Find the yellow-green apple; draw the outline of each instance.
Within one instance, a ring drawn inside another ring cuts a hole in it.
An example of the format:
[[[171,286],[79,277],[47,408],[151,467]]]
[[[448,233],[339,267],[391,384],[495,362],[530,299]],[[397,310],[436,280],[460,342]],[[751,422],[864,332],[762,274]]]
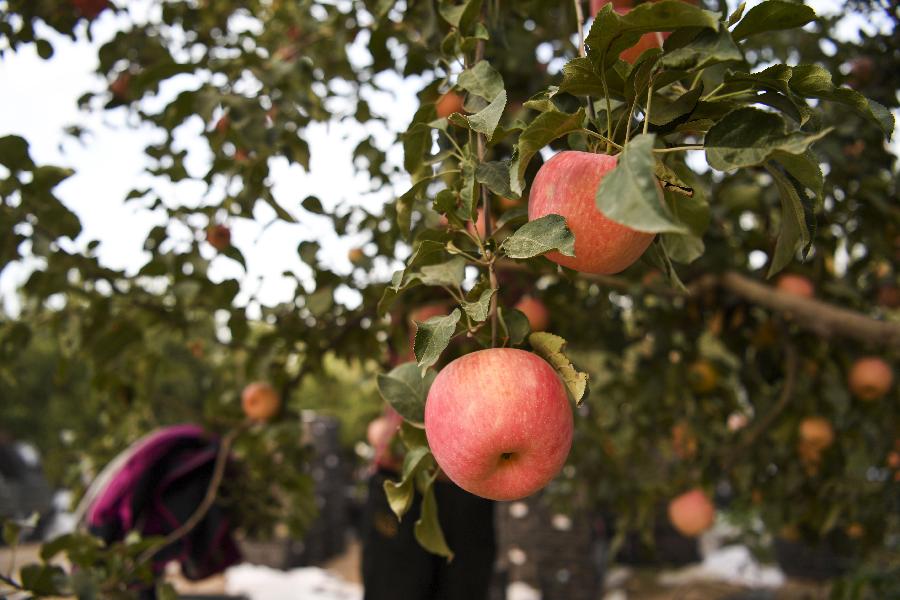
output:
[[[220,224],[207,227],[206,234],[206,239],[217,251],[222,252],[231,246],[231,234],[230,230],[227,226]]]
[[[493,348],[467,354],[451,362],[439,372],[428,393],[425,409],[425,430],[429,445],[440,468],[457,485],[475,495],[496,500],[515,500],[531,495],[549,483],[563,466],[572,444],[573,418],[565,387],[553,368],[539,356],[519,349]]]
[[[855,396],[862,400],[875,400],[885,395],[890,389],[893,383],[893,372],[889,364],[879,357],[870,356],[857,359],[852,366],[848,378],[848,387]]]
[[[515,304],[514,308],[522,312],[528,320],[531,330],[536,332],[545,331],[549,324],[550,313],[542,301],[529,295],[525,295]]]
[[[569,257],[556,252],[545,254],[548,259],[561,265],[583,272],[601,274],[613,274],[623,271],[640,257],[653,240],[654,234],[635,230],[609,219],[597,208],[595,200],[596,191],[605,175],[615,168],[617,160],[614,156],[576,151],[565,151],[557,154],[542,166],[535,177],[529,197],[528,216],[532,221],[550,214],[558,214],[564,217],[567,225],[575,236],[575,257]]]
[[[266,382],[255,382],[246,386],[242,392],[241,400],[243,412],[249,420],[262,422],[267,421],[276,415],[280,407],[280,399],[278,394],[272,386]]]
[[[459,94],[451,90],[446,93],[439,98],[435,106],[438,118],[445,118],[454,113],[460,113],[464,112],[463,105],[463,97]]]
[[[715,519],[715,507],[707,495],[700,488],[695,488],[671,500],[668,506],[668,513],[669,519],[673,526],[683,535],[691,537],[696,536],[711,527]]]
[[[807,298],[812,298],[815,294],[814,286],[810,280],[806,277],[799,275],[787,273],[778,278],[776,286],[779,291]]]

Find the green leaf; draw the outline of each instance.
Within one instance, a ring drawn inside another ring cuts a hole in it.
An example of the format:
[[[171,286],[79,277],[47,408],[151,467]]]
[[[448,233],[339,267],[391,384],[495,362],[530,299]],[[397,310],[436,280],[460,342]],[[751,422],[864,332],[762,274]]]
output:
[[[822,201],[824,190],[824,176],[814,155],[809,150],[803,154],[791,154],[779,150],[772,153],[771,159],[777,162],[793,177],[812,192],[818,201]]]
[[[792,29],[802,26],[814,20],[816,16],[812,8],[798,3],[781,0],[768,0],[750,9],[732,32],[734,39],[739,40],[764,32]]]
[[[21,527],[16,521],[8,520],[3,522],[2,537],[5,545],[9,547],[14,547],[18,545],[20,533],[21,533]]]
[[[497,290],[495,289],[484,289],[476,301],[470,302],[464,302],[462,306],[469,318],[476,322],[482,322],[486,320],[489,315],[491,299]]]
[[[489,102],[496,98],[500,93],[504,91],[504,83],[502,77],[498,71],[492,67],[488,61],[482,60],[469,69],[461,73],[458,78],[457,85],[470,93],[480,97]]]
[[[156,596],[157,600],[178,600],[181,598],[172,584],[165,582],[159,582],[156,587]]]
[[[404,169],[415,176],[425,163],[426,158],[430,155],[433,139],[433,131],[427,124],[437,118],[435,104],[423,104],[416,112],[409,128],[402,136],[402,140],[404,152]]]
[[[510,189],[510,161],[506,160],[502,161],[494,161],[478,164],[475,171],[476,181],[488,187],[492,192],[501,197],[512,198],[516,196]]]
[[[723,171],[763,164],[775,150],[780,150],[792,154],[803,154],[811,144],[828,134],[832,129],[828,129],[815,133],[807,133],[799,131],[789,132],[784,118],[777,114],[750,107],[744,107],[731,112],[710,129],[706,136],[704,145],[708,162],[713,168]]]
[[[415,362],[407,362],[396,367],[386,374],[378,374],[377,379],[377,386],[381,397],[401,415],[406,421],[418,425],[424,424],[424,409],[428,391],[437,374],[432,370],[426,371],[424,377]]]
[[[728,18],[726,24],[728,27],[732,27],[734,25],[740,20],[744,13],[746,6],[746,2],[741,2],[737,8]]]
[[[431,454],[427,446],[420,446],[409,449],[405,457],[400,481],[385,481],[383,486],[389,505],[399,520],[409,511],[415,492],[414,482],[416,474],[427,464],[426,459]]]
[[[20,571],[20,575],[22,586],[27,590],[39,596],[57,596],[66,595],[66,590],[68,578],[65,572],[61,567],[53,565],[43,565],[31,564],[23,567]]]
[[[0,165],[7,167],[10,171],[15,172],[23,170],[30,170],[34,168],[34,164],[29,154],[29,146],[27,141],[21,137],[13,135],[10,135],[0,138]]]
[[[504,339],[503,346],[517,346],[523,343],[527,337],[531,332],[530,324],[525,314],[516,309],[505,308],[498,306],[498,315]]]
[[[578,57],[569,61],[563,68],[563,80],[559,87],[558,93],[568,93],[574,95],[589,96],[604,98],[604,90],[601,79],[596,73],[589,57]]]
[[[458,287],[463,281],[465,274],[466,260],[461,257],[454,257],[447,261],[433,265],[423,266],[416,275],[422,283],[427,286],[444,286],[454,288]]]
[[[585,42],[589,49],[588,54],[596,68],[608,67],[615,63],[622,51],[636,44],[643,34],[654,31],[669,31],[686,27],[706,28],[716,30],[718,26],[718,15],[677,0],[663,0],[659,2],[650,2],[642,3],[623,15],[616,14],[611,3],[605,5],[597,15]]]
[[[527,223],[517,230],[502,243],[501,248],[507,257],[518,259],[528,259],[555,250],[566,256],[574,256],[575,237],[566,225],[565,218],[559,215],[551,214]]]
[[[724,26],[720,26],[718,31],[704,29],[689,43],[664,54],[658,63],[662,68],[686,70],[696,70],[703,69],[716,64],[735,61],[743,62],[744,56],[733,40],[732,36]]]
[[[312,213],[317,214],[325,214],[324,208],[321,202],[317,197],[310,195],[305,198],[301,203],[301,207],[305,210]]]
[[[420,545],[431,553],[446,557],[448,561],[453,559],[454,554],[448,546],[441,528],[438,516],[438,508],[433,487],[430,483],[423,492],[420,518],[414,525],[414,535]]]
[[[422,197],[431,181],[433,177],[427,177],[417,182],[406,192],[399,197],[396,204],[398,226],[399,226],[401,234],[405,236],[409,234],[411,226],[412,207],[415,201]]]
[[[833,101],[852,107],[881,128],[887,138],[892,135],[894,128],[894,117],[884,106],[867,98],[855,90],[845,87],[837,87],[833,85],[831,73],[819,65],[799,65],[792,68],[792,75],[789,83],[791,90],[806,98],[815,98]]]
[[[662,193],[655,176],[655,160],[652,152],[655,139],[655,134],[639,134],[626,144],[614,169],[603,177],[596,193],[596,206],[608,218],[638,231],[651,232],[667,232],[684,233],[688,230],[672,216],[662,197]]]
[[[659,126],[665,125],[693,111],[703,91],[702,85],[686,92],[673,101],[661,96],[654,96],[650,113],[650,123]]]
[[[793,260],[798,250],[810,244],[810,235],[806,223],[806,216],[802,202],[791,181],[778,170],[767,165],[766,169],[774,179],[780,195],[782,207],[781,227],[767,277],[771,277],[780,271]]]
[[[440,0],[439,11],[442,17],[452,26],[467,34],[473,29],[481,12],[482,0],[466,0],[462,5],[455,5],[453,0]]]
[[[441,354],[446,348],[456,331],[461,315],[459,308],[452,310],[450,315],[433,317],[424,322],[418,324],[414,344],[414,351],[420,368],[425,369],[435,364]]]
[[[486,107],[474,115],[466,116],[459,114],[454,114],[450,116],[449,120],[453,123],[458,125],[465,126],[477,132],[485,135],[490,140],[492,138],[501,118],[506,105],[507,96],[504,90]]]
[[[420,283],[420,270],[423,266],[434,265],[444,261],[446,257],[445,243],[429,239],[420,242],[414,248],[413,253],[408,260],[405,268],[394,273],[390,285],[386,288],[378,306],[378,315],[384,316],[398,295],[407,289]]]
[[[559,374],[573,400],[579,405],[585,400],[588,389],[588,373],[578,371],[565,354],[566,342],[563,338],[546,332],[535,332],[528,337],[529,342],[537,354],[546,360]]]
[[[580,108],[575,114],[552,111],[543,113],[534,119],[520,135],[515,151],[510,171],[510,189],[517,196],[521,195],[524,189],[524,177],[529,163],[533,156],[545,146],[556,139],[574,131],[578,131],[582,128],[584,119],[584,109]]]

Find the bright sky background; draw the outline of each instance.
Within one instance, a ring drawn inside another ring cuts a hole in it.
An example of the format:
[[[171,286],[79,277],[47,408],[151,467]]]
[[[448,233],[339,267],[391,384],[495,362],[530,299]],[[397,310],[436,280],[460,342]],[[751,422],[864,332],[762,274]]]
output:
[[[88,43],[82,34],[78,42],[41,31],[55,46],[55,55],[49,62],[40,59],[31,45],[0,60],[0,135],[18,134],[30,141],[32,157],[39,163],[71,167],[78,172],[57,188],[58,196],[82,219],[83,231],[73,246],[83,249],[90,240],[100,240],[99,257],[105,265],[135,273],[148,258],[141,245],[150,229],[163,221],[162,216],[125,205],[122,200],[131,189],[150,182],[143,170],[145,163],[143,149],[157,134],[149,127],[136,128],[124,108],[99,114],[79,112],[75,100],[87,90],[102,91],[107,83],[95,74],[96,48],[129,22],[106,11],[92,26],[95,43]],[[359,240],[338,239],[323,218],[311,216],[295,206],[308,195],[317,195],[328,209],[341,202],[363,205],[373,211],[392,196],[390,189],[377,194],[368,193],[368,181],[354,172],[351,157],[353,148],[363,135],[355,124],[330,124],[309,126],[305,135],[313,153],[310,173],[281,159],[271,164],[275,197],[302,222],[296,225],[279,222],[262,229],[275,218],[272,210],[259,203],[254,221],[232,220],[233,243],[244,253],[249,269],[238,301],[245,304],[252,294],[267,305],[293,298],[293,284],[280,275],[289,269],[302,277],[309,271],[296,254],[299,241],[316,239],[323,246],[322,259],[338,271],[350,272],[347,250],[359,244]],[[404,131],[416,107],[415,94],[423,83],[387,75],[377,83],[395,93],[368,99],[374,111],[388,117],[391,130]],[[195,174],[204,172],[210,154],[204,140],[199,138],[203,125],[198,118],[179,132],[179,142],[191,151],[189,165]],[[27,278],[31,265],[12,265],[0,274],[0,301],[7,312],[18,312],[14,290]],[[875,24],[856,14],[848,15],[840,27],[841,37],[855,39],[860,29],[875,33],[876,28],[889,29],[888,19]],[[173,203],[198,203],[204,184],[167,186],[163,195]],[[210,272],[213,280],[241,276],[241,268],[228,258],[215,258]],[[162,88],[160,96],[166,99],[197,84],[185,76]],[[808,2],[820,15],[843,11],[843,2],[836,0],[815,0]],[[63,128],[77,123],[90,131],[86,146],[62,134]],[[392,135],[382,128],[373,131],[383,146],[391,142]],[[139,14],[146,10],[147,2],[128,2],[129,10]],[[367,53],[361,46],[352,55],[366,62]],[[210,258],[215,252],[207,246],[204,250]],[[353,302],[352,293],[341,300]],[[387,263],[379,270],[389,273]],[[399,148],[391,154],[398,160]],[[897,133],[892,144],[898,146]]]

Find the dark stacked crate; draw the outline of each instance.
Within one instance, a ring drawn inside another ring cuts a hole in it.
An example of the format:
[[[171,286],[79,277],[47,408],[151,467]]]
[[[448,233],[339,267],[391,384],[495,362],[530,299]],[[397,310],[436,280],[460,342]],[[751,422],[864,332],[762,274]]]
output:
[[[602,568],[592,524],[585,513],[564,514],[552,509],[540,494],[521,501],[498,503],[496,519],[498,546],[498,567],[506,584],[521,581],[540,591],[542,600],[596,600],[600,595],[602,584]]]

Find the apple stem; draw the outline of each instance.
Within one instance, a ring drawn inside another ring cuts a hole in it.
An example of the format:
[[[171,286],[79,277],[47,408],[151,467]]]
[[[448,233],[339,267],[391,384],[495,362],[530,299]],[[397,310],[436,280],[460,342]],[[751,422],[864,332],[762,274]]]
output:
[[[582,0],[573,0],[576,15],[578,39],[579,42],[578,49],[579,56],[583,58],[587,56],[586,52],[585,43],[584,29],[583,25],[584,21],[584,15],[582,5]],[[587,113],[592,122],[596,117],[592,98],[588,95],[586,99],[587,107]]]

